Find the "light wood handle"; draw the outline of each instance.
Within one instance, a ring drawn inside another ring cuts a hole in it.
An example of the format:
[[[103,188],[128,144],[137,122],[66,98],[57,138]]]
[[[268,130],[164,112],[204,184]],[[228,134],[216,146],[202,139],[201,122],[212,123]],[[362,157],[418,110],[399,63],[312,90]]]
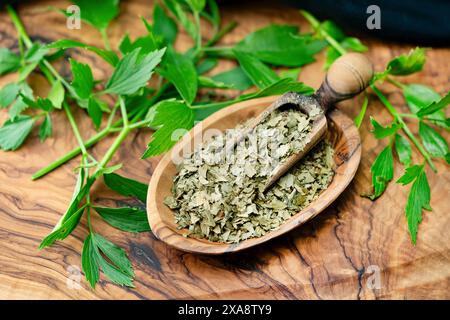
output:
[[[373,66],[370,60],[365,55],[358,53],[347,53],[336,60],[329,69],[324,81],[316,94],[316,96],[325,111],[331,106],[336,103],[343,100],[348,99],[362,92],[368,85],[373,76]]]

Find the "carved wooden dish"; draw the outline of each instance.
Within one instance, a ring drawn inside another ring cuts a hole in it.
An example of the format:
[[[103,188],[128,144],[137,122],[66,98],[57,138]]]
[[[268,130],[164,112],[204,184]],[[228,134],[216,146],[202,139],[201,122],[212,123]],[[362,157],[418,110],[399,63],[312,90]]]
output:
[[[207,129],[218,129],[222,131],[229,128],[234,128],[237,124],[257,115],[278,97],[266,97],[236,104],[220,110],[197,125],[162,158],[152,176],[148,190],[147,203],[147,213],[150,226],[155,236],[162,241],[178,249],[188,252],[206,254],[220,254],[239,251],[265,242],[284,234],[310,220],[326,208],[342,193],[352,180],[357,170],[361,158],[360,137],[357,129],[354,125],[352,120],[338,110],[332,110],[328,115],[328,122],[329,128],[325,138],[334,146],[335,175],[329,187],[321,193],[319,197],[306,208],[294,215],[277,229],[268,233],[261,237],[248,239],[236,244],[217,243],[202,239],[186,237],[187,229],[178,229],[174,219],[174,212],[163,203],[165,197],[171,195],[171,190],[173,179],[177,172],[176,167],[172,160],[172,156],[179,154],[181,150],[185,150],[201,143],[202,132]]]

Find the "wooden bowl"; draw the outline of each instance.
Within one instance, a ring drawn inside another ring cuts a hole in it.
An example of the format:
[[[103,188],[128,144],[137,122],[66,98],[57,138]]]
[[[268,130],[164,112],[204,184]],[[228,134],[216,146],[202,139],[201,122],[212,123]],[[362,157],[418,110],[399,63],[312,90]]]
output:
[[[247,239],[236,244],[230,244],[214,242],[203,239],[192,238],[183,236],[187,233],[187,229],[178,229],[174,219],[174,212],[163,203],[165,197],[171,195],[171,190],[173,179],[177,172],[176,167],[172,160],[172,156],[178,154],[182,150],[202,143],[201,138],[204,129],[218,129],[222,131],[229,128],[234,128],[237,124],[257,115],[278,97],[267,97],[238,103],[222,109],[198,124],[163,157],[156,168],[150,180],[147,199],[147,213],[150,226],[155,236],[162,241],[178,249],[188,252],[206,254],[220,254],[240,251],[268,241],[286,233],[313,218],[327,207],[342,193],[352,180],[357,170],[361,158],[360,137],[357,129],[354,125],[353,121],[341,112],[335,109],[328,113],[328,121],[329,127],[327,138],[334,148],[335,175],[329,187],[320,194],[318,198],[307,207],[287,220],[277,229],[267,233],[263,237]]]

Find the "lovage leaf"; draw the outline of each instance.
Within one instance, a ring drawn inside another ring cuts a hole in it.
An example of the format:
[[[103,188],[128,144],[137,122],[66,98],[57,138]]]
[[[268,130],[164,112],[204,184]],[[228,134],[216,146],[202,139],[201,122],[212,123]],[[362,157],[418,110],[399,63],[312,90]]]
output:
[[[384,127],[379,124],[373,117],[370,117],[370,120],[374,128],[371,132],[372,132],[377,139],[381,139],[392,135],[398,131],[398,130],[401,126],[397,123],[395,122],[391,124],[391,126]]]
[[[99,266],[96,257],[97,252],[96,250],[96,246],[93,240],[93,235],[89,234],[85,239],[81,255],[82,269],[84,273],[86,278],[90,284],[92,288],[94,288],[99,279],[100,274],[99,273]]]
[[[98,129],[100,126],[102,118],[102,110],[96,98],[90,97],[92,98],[89,98],[88,106],[87,110],[90,118],[91,118],[96,129]]]
[[[195,25],[188,17],[186,13],[183,9],[178,0],[164,0],[164,2],[166,6],[172,13],[177,19],[190,36],[194,39],[196,39],[197,35],[197,29]]]
[[[126,178],[115,173],[111,173],[109,174],[105,174],[104,177],[105,184],[111,189],[122,195],[127,196],[135,197],[144,203],[146,202],[147,191],[148,187],[147,185],[140,182],[132,179]]]
[[[111,21],[119,14],[119,0],[104,0],[100,1],[82,0],[72,0],[80,9],[81,19],[85,21],[94,27],[100,30],[102,29],[106,29]]]
[[[21,88],[19,84],[12,82],[4,86],[0,91],[0,107],[3,108],[8,107],[17,97],[19,93],[20,88]]]
[[[148,223],[147,215],[146,211],[136,208],[127,207],[119,208],[94,207],[94,208],[104,220],[114,227],[124,231],[131,232],[139,232],[150,231],[150,227]]]
[[[60,81],[58,80],[53,83],[53,84],[49,92],[47,97],[51,102],[54,108],[61,109],[62,104],[64,100],[64,96],[65,92],[63,87]]]
[[[31,131],[34,121],[33,117],[23,115],[17,117],[13,120],[7,120],[4,124],[0,129],[0,148],[3,150],[16,150],[22,145],[24,141]]]
[[[113,93],[121,95],[128,95],[134,93],[147,84],[151,77],[154,69],[160,62],[166,49],[156,50],[147,54],[140,54],[141,48],[137,48],[126,55],[120,60],[106,86],[105,92],[109,93]]]
[[[186,102],[187,104],[191,104],[194,100],[196,96],[198,88],[197,72],[191,59],[184,55],[177,53],[170,45],[169,47],[163,61],[163,68],[159,72],[161,75],[173,84],[181,96]]]
[[[52,134],[52,123],[51,119],[50,114],[46,114],[46,115],[43,122],[42,123],[39,130],[39,137],[41,141],[44,141],[46,138],[51,136]]]
[[[420,118],[426,115],[434,114],[437,112],[441,111],[450,104],[450,90],[445,96],[436,101],[433,101],[432,103],[418,111],[417,114]],[[445,119],[445,115],[444,113],[444,117]]]
[[[293,67],[297,67],[315,61],[314,55],[322,50],[326,45],[326,41],[314,39],[309,35],[298,35],[298,27],[286,25],[270,25],[270,26],[260,29],[250,34],[234,47],[241,52],[251,53],[261,61],[275,65]]]
[[[374,161],[371,167],[372,177],[372,183],[374,190],[373,194],[367,196],[369,199],[374,200],[383,194],[386,188],[388,183],[392,180],[393,176],[394,162],[393,163],[392,149],[391,145],[384,148]]]
[[[424,112],[432,118],[431,122],[437,125],[444,126],[445,114],[443,110],[437,109],[429,114],[430,109],[426,108],[432,105],[434,106],[430,108],[435,108],[436,104],[441,98],[439,94],[433,89],[427,86],[419,84],[409,84],[403,86],[403,94],[411,112],[422,114],[418,117],[422,117],[423,112]],[[427,111],[422,111],[422,109],[428,109]],[[445,96],[443,101],[445,104]]]
[[[154,7],[153,16],[153,22],[154,20],[153,29],[156,35],[162,35],[163,43],[164,45],[173,44],[176,38],[178,32],[178,28],[176,23],[173,19],[166,15],[165,11],[163,10],[161,6],[156,3]]]
[[[70,61],[73,77],[71,84],[79,98],[83,99],[87,99],[91,94],[94,85],[94,81],[91,69],[89,65],[81,63],[71,58]]]
[[[407,55],[401,55],[393,59],[388,63],[387,70],[389,74],[402,76],[411,74],[422,70],[424,63],[425,65],[426,57],[425,55],[426,49],[417,47],[409,52]]]
[[[216,81],[221,82],[234,88],[238,90],[245,90],[249,88],[253,85],[252,81],[242,69],[241,67],[237,67],[226,71],[212,76],[212,79]]]
[[[160,154],[168,150],[181,138],[180,131],[176,132],[181,129],[183,133],[194,126],[194,111],[190,108],[182,101],[171,99],[162,101],[153,107],[151,126],[160,127],[152,136],[152,139],[148,145],[146,150],[142,157],[142,158],[146,158]]]
[[[431,155],[435,157],[439,157],[444,158],[449,151],[449,148],[446,140],[437,132],[432,128],[421,121],[419,125],[419,134],[423,142],[424,146]]]
[[[406,166],[408,167],[411,163],[412,151],[411,145],[407,139],[401,135],[397,133],[395,135],[395,146],[398,157],[400,162]]]
[[[262,89],[271,85],[279,80],[278,75],[271,69],[253,55],[252,54],[237,50],[233,50],[234,53],[239,62],[240,65],[243,70],[256,86]]]
[[[19,69],[21,65],[19,56],[14,53],[10,50],[6,48],[0,48],[0,75],[11,72],[13,72]]]

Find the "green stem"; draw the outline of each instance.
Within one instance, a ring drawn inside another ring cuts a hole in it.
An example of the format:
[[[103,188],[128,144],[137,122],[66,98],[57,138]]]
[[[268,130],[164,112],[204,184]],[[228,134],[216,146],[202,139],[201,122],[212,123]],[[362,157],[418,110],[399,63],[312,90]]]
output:
[[[99,164],[98,168],[94,176],[99,173],[101,169],[105,168],[108,163],[111,159],[114,154],[128,135],[130,131],[129,127],[124,127],[113,143],[107,151]]]
[[[105,49],[110,50],[111,50],[111,48],[109,40],[107,33],[107,29],[105,28],[103,28],[99,30],[105,47]]]
[[[208,41],[205,45],[207,47],[209,47],[220,41],[222,37],[226,34],[230,32],[237,26],[237,22],[235,21],[233,21],[229,23],[223,28],[218,32],[210,39]]]
[[[71,124],[74,134],[78,143],[80,147],[80,149],[83,155],[87,155],[87,151],[77,125],[69,106],[65,100],[63,103],[63,107],[65,111],[70,124]]]
[[[403,89],[407,86],[402,83],[390,77],[386,77],[387,81],[399,88],[402,89]]]
[[[23,25],[20,19],[14,9],[9,5],[7,5],[7,10],[10,17],[15,27],[23,41],[27,47],[31,47],[32,46],[32,42],[30,38],[29,38]]]

